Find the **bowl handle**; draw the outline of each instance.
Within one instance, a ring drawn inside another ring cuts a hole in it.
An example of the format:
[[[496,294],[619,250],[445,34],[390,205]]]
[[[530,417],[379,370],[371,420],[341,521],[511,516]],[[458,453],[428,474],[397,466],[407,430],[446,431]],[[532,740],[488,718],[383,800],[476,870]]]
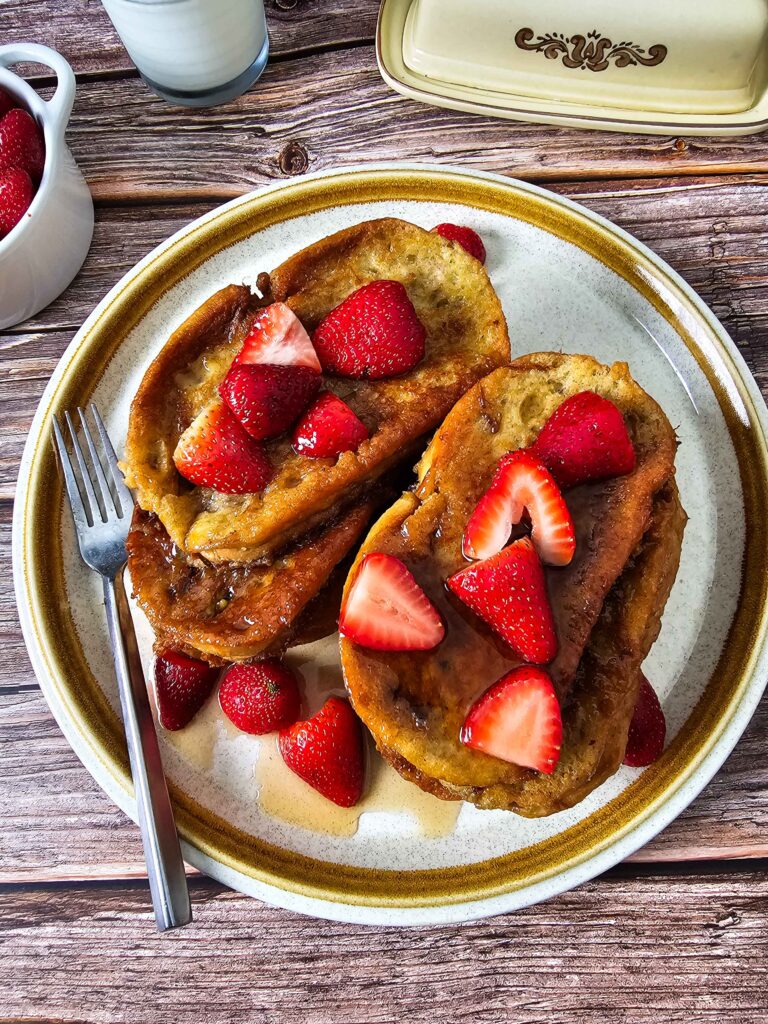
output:
[[[47,102],[52,124],[56,129],[63,131],[69,120],[75,96],[76,84],[74,72],[65,58],[56,51],[44,45],[31,43],[20,42],[0,45],[0,67],[7,68],[19,62],[31,62],[46,65],[55,72],[57,79],[56,89],[52,97]]]

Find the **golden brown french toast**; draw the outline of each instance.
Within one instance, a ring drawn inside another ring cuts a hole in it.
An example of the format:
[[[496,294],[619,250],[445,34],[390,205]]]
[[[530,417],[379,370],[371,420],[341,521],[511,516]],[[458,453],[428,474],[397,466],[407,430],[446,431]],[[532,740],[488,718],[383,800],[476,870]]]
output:
[[[439,423],[466,388],[509,359],[509,341],[501,306],[483,266],[455,243],[401,220],[384,219],[362,223],[313,244],[272,272],[265,300],[255,299],[246,288],[231,286],[215,294],[176,331],[147,371],[132,406],[125,455],[126,478],[143,509],[156,513],[175,543],[188,553],[204,555],[209,561],[249,561],[266,557],[335,514],[340,504],[351,504],[411,446]],[[180,435],[199,412],[213,400],[260,306],[271,300],[287,302],[310,333],[325,315],[356,289],[377,278],[401,282],[426,330],[426,356],[413,370],[392,379],[374,380],[325,377],[323,386],[341,397],[365,424],[371,436],[357,447],[332,459],[309,459],[294,452],[286,436],[266,442],[265,449],[274,469],[272,479],[261,493],[225,494],[187,483],[177,471],[172,456]]]
[[[492,795],[501,787],[516,787],[536,773],[466,746],[458,739],[469,708],[493,682],[521,662],[499,638],[444,589],[446,580],[465,567],[461,537],[503,454],[529,446],[554,411],[570,396],[590,390],[614,403],[622,413],[635,450],[636,464],[632,473],[572,488],[565,494],[576,530],[576,555],[569,566],[545,570],[559,646],[556,657],[547,667],[562,707],[566,708],[588,665],[585,650],[596,629],[607,598],[650,529],[653,516],[672,509],[664,519],[664,563],[676,567],[683,517],[673,489],[668,500],[657,497],[674,476],[675,435],[661,408],[633,381],[625,364],[604,366],[590,357],[545,353],[523,357],[480,381],[456,405],[437,432],[420,463],[416,490],[403,495],[373,526],[358,555],[379,551],[402,560],[440,613],[446,628],[445,640],[432,650],[421,652],[373,651],[342,637],[341,652],[345,679],[354,707],[389,760],[410,777],[487,795],[475,799],[484,806],[510,806]],[[668,592],[664,576],[653,585],[653,613],[634,616],[642,601],[626,611],[639,638],[631,649],[638,653],[661,611]],[[641,659],[627,668],[634,688]],[[641,593],[628,576],[626,587]],[[663,550],[649,542],[648,551]]]
[[[633,557],[609,594],[583,656],[571,692],[563,710],[563,743],[559,761],[552,775],[524,769],[517,782],[493,784],[485,787],[456,786],[419,771],[391,748],[380,744],[379,753],[405,778],[441,799],[469,801],[482,808],[511,810],[528,817],[545,816],[575,805],[617,771],[624,757],[629,726],[637,698],[641,676],[640,667],[657,636],[664,607],[677,572],[686,517],[673,480],[656,496],[650,525]]]
[[[213,663],[241,661],[278,653],[294,642],[306,642],[312,603],[325,593],[333,573],[361,536],[374,508],[373,499],[356,504],[339,518],[307,536],[278,555],[271,564],[243,563],[211,563],[197,556],[187,555],[176,547],[157,516],[136,507],[127,542],[129,569],[134,595],[155,630],[157,650],[176,649]],[[335,630],[335,615],[332,611],[328,633]]]

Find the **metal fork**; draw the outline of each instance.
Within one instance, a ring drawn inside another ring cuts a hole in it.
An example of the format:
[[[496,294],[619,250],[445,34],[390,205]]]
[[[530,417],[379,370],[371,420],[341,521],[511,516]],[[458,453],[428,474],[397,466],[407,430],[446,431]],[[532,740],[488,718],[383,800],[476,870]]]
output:
[[[63,413],[79,473],[75,472],[58,420],[53,416],[53,430],[82,558],[89,567],[101,575],[110,640],[118,686],[153,906],[158,930],[163,931],[189,923],[192,916],[186,877],[135,635],[123,579],[123,571],[127,561],[126,543],[134,500],[123,479],[112,444],[95,404],[89,407],[97,430],[98,446],[82,409],[77,410],[87,451],[83,451],[70,412]]]

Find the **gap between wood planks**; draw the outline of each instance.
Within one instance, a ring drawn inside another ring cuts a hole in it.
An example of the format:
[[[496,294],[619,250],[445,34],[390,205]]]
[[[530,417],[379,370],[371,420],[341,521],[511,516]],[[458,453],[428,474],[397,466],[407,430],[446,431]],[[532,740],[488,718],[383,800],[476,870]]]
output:
[[[626,860],[598,875],[593,879],[609,882],[650,878],[684,877],[690,875],[726,876],[736,874],[768,874],[768,855],[722,859],[640,861]],[[44,877],[39,874],[35,877],[20,876],[16,877],[6,875],[0,883],[0,895],[18,892],[63,891],[73,887],[96,890],[119,886],[124,888],[143,889],[147,883],[146,871],[139,865],[106,864],[86,873]],[[191,866],[185,865],[190,887],[213,883],[221,885],[222,891],[232,888],[214,880]]]

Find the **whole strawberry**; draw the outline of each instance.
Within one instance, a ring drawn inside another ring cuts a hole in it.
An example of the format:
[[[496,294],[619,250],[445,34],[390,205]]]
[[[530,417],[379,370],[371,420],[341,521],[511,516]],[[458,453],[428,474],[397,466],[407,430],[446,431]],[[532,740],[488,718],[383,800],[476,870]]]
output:
[[[154,671],[156,698],[160,721],[164,728],[174,731],[185,727],[205,703],[212,692],[219,670],[201,661],[189,657],[179,652],[170,650],[164,652],[155,659]]]
[[[288,429],[303,411],[320,386],[320,375],[309,367],[292,365],[240,364],[231,367],[219,389],[222,398],[251,437],[258,440],[274,437]]]
[[[623,764],[632,767],[645,767],[656,761],[663,751],[666,734],[666,723],[664,714],[657,696],[651,685],[643,674],[633,717],[630,723],[626,750]]]
[[[23,170],[14,168],[0,173],[0,238],[4,237],[20,222],[30,205],[34,196],[34,190],[30,176]]]
[[[634,448],[622,414],[615,404],[592,391],[584,391],[570,397],[561,404],[545,423],[531,449],[539,460],[545,465],[562,490],[583,483],[629,473],[634,469],[636,458]]]
[[[357,803],[362,793],[364,770],[364,752],[362,726],[347,700],[331,696],[317,714],[305,721],[300,721],[279,733],[279,748],[286,765],[296,774],[328,799],[342,807],[349,807]]]
[[[382,379],[406,373],[424,358],[426,333],[403,284],[389,280],[376,280],[358,289],[328,314],[316,329],[312,340],[321,364],[326,372],[355,378]]]
[[[442,223],[432,229],[442,237],[456,242],[470,254],[484,264],[486,260],[486,252],[485,247],[480,236],[471,228],[450,223]]]
[[[219,688],[219,701],[224,714],[243,732],[258,735],[268,733],[291,725],[298,717],[300,710],[300,695],[296,678],[288,668],[275,658],[256,663],[233,665],[228,670]]]
[[[27,172],[36,185],[42,177],[45,159],[45,150],[41,134],[37,124],[28,112],[19,108],[15,108],[6,113],[0,120],[0,171],[16,168]]]

